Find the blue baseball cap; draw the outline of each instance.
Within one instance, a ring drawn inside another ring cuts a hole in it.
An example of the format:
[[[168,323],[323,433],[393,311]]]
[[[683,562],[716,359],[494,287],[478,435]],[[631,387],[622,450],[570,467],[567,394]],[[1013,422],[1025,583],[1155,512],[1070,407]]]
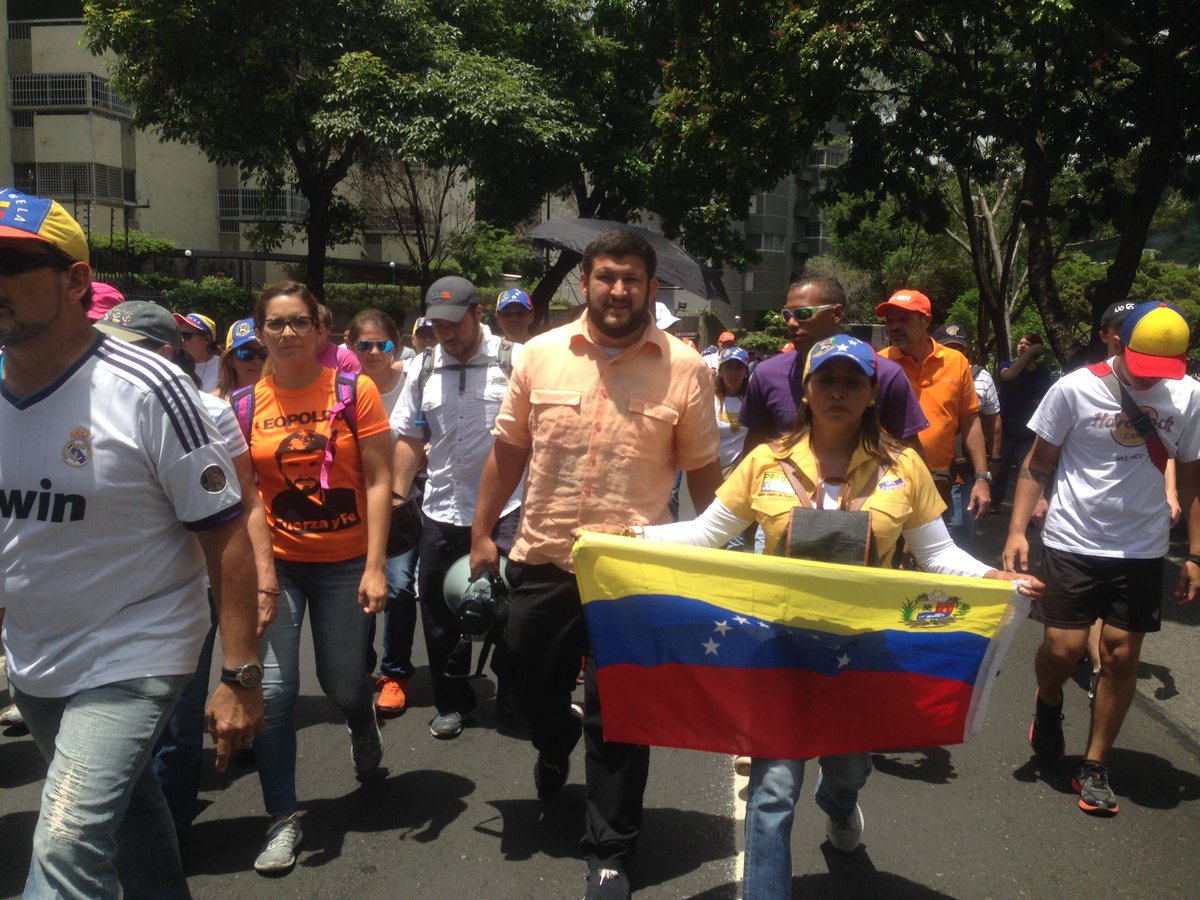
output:
[[[737,361],[748,367],[749,365],[749,357],[747,353],[744,349],[736,347],[731,347],[720,350],[719,357],[719,366],[723,366],[727,362]]]
[[[227,348],[232,350],[258,340],[253,317],[238,320],[231,325],[228,331],[226,344]]]
[[[515,304],[529,311],[533,311],[533,305],[531,299],[527,293],[519,289],[509,289],[500,293],[497,298],[497,312]]]
[[[876,377],[876,353],[872,346],[849,335],[839,334],[817,342],[810,351],[805,365],[804,378],[805,382],[820,367],[831,360],[837,358],[849,359],[855,362],[865,374],[872,378]]]

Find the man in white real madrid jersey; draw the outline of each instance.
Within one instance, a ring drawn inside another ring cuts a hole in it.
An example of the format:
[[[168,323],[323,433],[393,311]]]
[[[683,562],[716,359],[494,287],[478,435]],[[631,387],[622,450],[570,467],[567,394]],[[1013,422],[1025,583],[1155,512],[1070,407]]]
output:
[[[170,817],[149,760],[156,740],[195,663],[209,623],[202,574],[207,564],[219,608],[225,669],[209,708],[209,729],[217,743],[218,766],[262,729],[261,672],[255,638],[255,571],[234,470],[211,421],[204,415],[194,387],[160,358],[96,332],[86,316],[92,283],[84,232],[59,204],[6,189],[0,192],[0,433],[0,602],[4,604],[3,635],[14,699],[48,765],[25,896],[189,896]]]

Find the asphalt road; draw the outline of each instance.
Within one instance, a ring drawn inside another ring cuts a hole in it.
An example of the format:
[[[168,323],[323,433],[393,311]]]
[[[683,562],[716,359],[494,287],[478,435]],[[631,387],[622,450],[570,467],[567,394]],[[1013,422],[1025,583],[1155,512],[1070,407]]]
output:
[[[1200,682],[1195,666],[1195,612],[1170,609],[1163,633],[1147,640],[1142,686],[1111,762],[1122,813],[1110,821],[1087,817],[1078,810],[1068,785],[1086,736],[1087,697],[1081,688],[1067,692],[1066,723],[1069,758],[1055,767],[1032,761],[1026,737],[1034,690],[1030,661],[1041,634],[1034,622],[1023,626],[995,688],[986,728],[973,744],[875,756],[876,772],[861,797],[867,825],[862,849],[842,857],[825,842],[823,817],[807,797],[799,806],[793,839],[794,895],[813,898],[1182,897],[1200,894],[1200,755],[1193,718]],[[412,681],[412,709],[384,725],[386,779],[364,788],[353,779],[347,731],[318,690],[307,647],[300,705],[298,781],[305,835],[298,867],[284,878],[264,879],[250,869],[267,825],[251,760],[236,761],[223,776],[205,766],[203,804],[185,860],[195,897],[362,897],[582,898],[585,870],[577,849],[583,821],[582,748],[576,751],[569,786],[554,805],[537,802],[532,786],[533,753],[519,724],[495,719],[490,680],[475,682],[481,705],[461,737],[448,743],[431,738],[427,724],[433,713],[425,668]],[[729,757],[657,749],[652,757],[641,852],[630,874],[636,895],[648,898],[733,898],[738,895],[739,789]],[[44,767],[28,737],[0,734],[0,897],[17,896],[23,884]],[[987,521],[980,556],[994,551],[1003,520],[993,515]],[[703,698],[697,697],[694,714],[705,715]]]

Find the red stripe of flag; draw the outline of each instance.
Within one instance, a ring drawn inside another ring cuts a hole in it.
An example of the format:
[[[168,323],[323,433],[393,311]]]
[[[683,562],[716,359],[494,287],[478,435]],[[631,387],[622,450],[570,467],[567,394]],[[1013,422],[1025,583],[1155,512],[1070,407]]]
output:
[[[598,670],[605,740],[770,758],[806,758],[852,752],[892,750],[961,743],[973,689],[959,681],[915,674],[847,670],[833,677],[799,670],[699,667],[673,664],[651,667],[617,664]]]

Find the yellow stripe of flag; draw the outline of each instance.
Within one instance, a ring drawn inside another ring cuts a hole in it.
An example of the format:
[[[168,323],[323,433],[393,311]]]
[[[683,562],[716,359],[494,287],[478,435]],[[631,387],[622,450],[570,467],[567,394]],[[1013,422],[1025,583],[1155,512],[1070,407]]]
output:
[[[992,637],[1000,626],[1014,592],[1009,582],[819,563],[635,539],[585,532],[575,545],[576,566],[584,603],[628,596],[631,583],[642,593],[684,596],[716,604],[742,615],[843,635],[890,629],[935,627],[940,631],[959,631]]]

